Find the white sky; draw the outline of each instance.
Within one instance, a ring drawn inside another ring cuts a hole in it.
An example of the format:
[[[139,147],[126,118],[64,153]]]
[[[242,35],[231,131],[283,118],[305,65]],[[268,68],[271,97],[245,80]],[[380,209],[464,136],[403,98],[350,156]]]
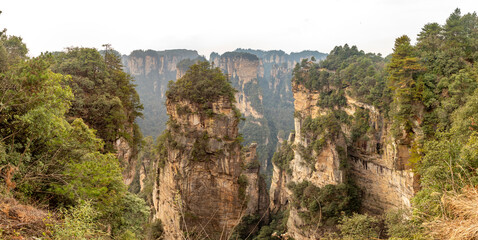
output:
[[[62,50],[66,47],[75,46],[102,48],[102,44],[109,43],[121,53],[127,54],[136,49],[149,49],[158,50],[184,48],[196,50],[207,58],[212,51],[221,53],[234,50],[239,47],[268,50],[279,49],[289,52],[295,52],[303,50],[316,50],[327,53],[335,46],[347,43],[367,52],[381,53],[385,55],[391,53],[395,38],[405,34],[414,39],[426,22],[436,22],[443,24],[456,7],[461,8],[462,14],[478,11],[478,0],[472,0],[317,0],[313,1],[299,0],[237,0],[233,1],[225,0],[130,0],[126,1],[94,0],[2,0],[0,4],[0,28],[7,28],[7,34],[22,36],[33,57],[41,52]]]

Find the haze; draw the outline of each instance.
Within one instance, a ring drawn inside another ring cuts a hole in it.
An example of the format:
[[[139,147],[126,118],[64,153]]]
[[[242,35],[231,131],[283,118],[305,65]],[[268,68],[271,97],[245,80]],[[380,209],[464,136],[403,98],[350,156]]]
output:
[[[446,1],[428,0],[406,0],[402,1],[378,0],[355,1],[351,0],[309,1],[260,1],[256,0],[230,1],[211,0],[205,1],[180,0],[170,1],[149,1],[145,0],[127,1],[62,1],[58,0],[42,1],[24,1],[13,0],[0,3],[0,28],[7,28],[7,34],[22,36],[30,51],[30,55],[34,56],[46,51],[58,51],[70,46],[77,46],[102,48],[102,44],[109,43],[117,50],[126,55],[136,49],[152,49],[157,50],[182,48],[197,50],[201,54],[207,56],[213,51],[221,53],[241,47],[266,50],[279,49],[289,52],[305,50],[316,50],[328,53],[334,46],[343,44],[356,45],[367,52],[381,53],[385,55],[391,53],[395,39],[405,33],[414,40],[424,24],[431,22],[442,23],[456,7],[464,13],[477,11],[478,5],[475,0]]]

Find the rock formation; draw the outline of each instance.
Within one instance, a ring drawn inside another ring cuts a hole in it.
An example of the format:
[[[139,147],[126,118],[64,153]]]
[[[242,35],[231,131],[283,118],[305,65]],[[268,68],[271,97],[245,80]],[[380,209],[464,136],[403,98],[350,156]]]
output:
[[[258,162],[255,156],[255,145],[243,152],[238,132],[239,114],[231,99],[226,96],[221,96],[216,99],[210,99],[206,105],[187,99],[168,97],[166,105],[170,119],[166,130],[163,136],[164,140],[157,164],[157,178],[154,184],[153,199],[155,213],[154,218],[162,221],[166,239],[182,239],[185,233],[188,237],[192,237],[201,239],[228,239],[241,221],[242,217],[249,215],[259,215],[267,217],[268,207],[268,199],[264,181],[260,178]]]
[[[285,163],[274,163],[272,182],[270,191],[271,201],[271,208],[273,212],[283,209],[290,210],[287,224],[288,230],[288,235],[296,239],[311,239],[320,238],[322,233],[315,228],[308,225],[300,215],[301,210],[295,204],[290,204],[293,198],[293,191],[287,187],[292,183],[297,184],[305,181],[321,188],[329,184],[336,185],[351,181],[361,189],[362,211],[373,214],[381,214],[388,210],[410,207],[410,198],[414,195],[416,181],[412,172],[406,164],[410,156],[409,151],[409,146],[401,144],[392,136],[390,120],[374,106],[362,102],[348,95],[349,89],[344,90],[346,103],[340,108],[345,115],[341,118],[354,119],[357,111],[361,111],[368,116],[368,123],[370,130],[358,140],[353,140],[351,123],[340,123],[331,126],[336,126],[333,138],[325,138],[324,135],[330,134],[331,129],[324,128],[317,134],[313,134],[310,126],[318,119],[323,119],[339,109],[335,108],[320,107],[321,91],[308,89],[301,83],[293,82],[295,114],[294,118],[295,126],[295,134],[291,134],[287,143],[294,153],[292,158]],[[318,121],[320,127],[334,122]],[[280,154],[285,154],[281,147]],[[322,91],[333,91],[329,89]]]
[[[244,49],[239,49],[222,55],[213,52],[210,56],[210,62],[219,67],[229,76],[229,80],[238,91],[236,106],[247,120],[239,125],[239,132],[243,134],[246,145],[254,142],[258,143],[257,149],[262,169],[269,172],[272,168],[270,160],[275,150],[278,141],[286,137],[286,133],[293,129],[293,101],[290,81],[293,67],[304,58],[314,57],[318,60],[324,58],[325,54],[314,51],[305,51],[298,53],[287,54],[282,51],[267,51]],[[157,137],[165,128],[168,117],[166,113],[165,100],[165,92],[169,81],[178,79],[184,74],[189,66],[193,64],[195,59],[204,60],[196,51],[188,50],[145,51],[137,50],[128,55],[123,55],[124,70],[132,75],[136,81],[138,93],[144,106],[144,119],[137,119],[144,136]]]
[[[238,91],[236,95],[237,102],[236,106],[247,120],[239,126],[239,132],[243,134],[246,143],[257,142],[260,162],[262,167],[262,171],[270,173],[272,169],[270,160],[276,148],[278,141],[285,137],[285,133],[293,129],[293,100],[291,86],[292,71],[295,65],[303,59],[314,57],[318,60],[322,59],[327,55],[314,51],[306,51],[299,53],[295,53],[287,54],[282,51],[268,51],[245,49],[238,49],[233,52],[228,52],[221,55],[213,52],[210,56],[210,61],[216,66],[223,70],[228,76],[232,84]]]

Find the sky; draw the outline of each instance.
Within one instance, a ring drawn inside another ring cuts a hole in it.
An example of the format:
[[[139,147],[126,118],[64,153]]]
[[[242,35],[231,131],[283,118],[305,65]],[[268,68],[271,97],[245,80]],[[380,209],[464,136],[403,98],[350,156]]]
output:
[[[278,0],[168,0],[118,0],[114,1],[106,0],[3,0],[0,4],[0,29],[6,28],[9,35],[21,36],[29,49],[29,56],[36,56],[45,51],[60,51],[72,46],[102,48],[103,44],[109,43],[115,49],[123,54],[128,54],[134,50],[192,49],[207,57],[212,52],[224,53],[239,48],[247,48],[267,50],[282,50],[288,53],[306,50],[315,50],[327,53],[335,46],[344,44],[355,45],[366,52],[380,53],[385,56],[392,52],[395,39],[400,36],[406,34],[413,40],[425,24],[433,22],[444,24],[449,15],[457,8],[461,9],[462,14],[478,11],[478,0],[330,0],[326,1],[290,0],[286,1]]]

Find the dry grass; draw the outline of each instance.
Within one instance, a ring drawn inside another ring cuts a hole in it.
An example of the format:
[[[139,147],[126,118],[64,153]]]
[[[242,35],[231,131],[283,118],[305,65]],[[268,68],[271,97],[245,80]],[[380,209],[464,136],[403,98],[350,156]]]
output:
[[[454,240],[463,239],[478,239],[478,188],[465,187],[462,194],[447,194],[442,198],[442,202],[446,215],[439,220],[426,224],[432,234],[437,239],[456,239]]]
[[[21,204],[16,200],[12,198],[3,196],[0,193],[0,239],[14,239],[18,240],[29,239],[35,239],[32,237],[42,237],[42,239],[49,239],[50,233],[48,230],[48,225],[54,221],[49,216],[47,212],[34,207],[30,205]]]

